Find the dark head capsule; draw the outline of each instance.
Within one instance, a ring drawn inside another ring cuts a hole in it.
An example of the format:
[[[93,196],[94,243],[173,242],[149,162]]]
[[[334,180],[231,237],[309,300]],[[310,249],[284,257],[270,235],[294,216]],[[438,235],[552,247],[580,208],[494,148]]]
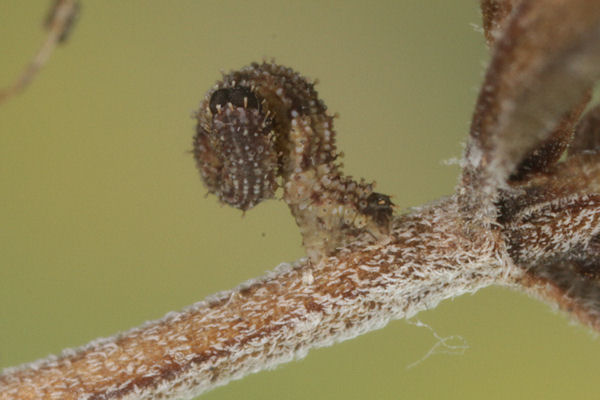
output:
[[[209,102],[209,107],[212,113],[214,114],[218,113],[219,108],[223,109],[230,104],[236,107],[240,107],[260,110],[260,104],[256,95],[252,92],[250,88],[244,87],[236,87],[232,88],[224,88],[216,90],[212,95]]]

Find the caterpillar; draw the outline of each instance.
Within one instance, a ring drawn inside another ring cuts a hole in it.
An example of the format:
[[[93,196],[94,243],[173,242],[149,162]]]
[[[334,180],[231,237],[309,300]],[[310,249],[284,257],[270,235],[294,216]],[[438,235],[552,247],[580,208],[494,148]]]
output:
[[[215,194],[221,202],[245,211],[252,208],[264,200],[274,198],[279,188],[283,189],[282,199],[288,204],[302,233],[303,244],[311,260],[318,261],[321,257],[333,254],[336,249],[347,244],[360,233],[368,232],[377,239],[388,232],[393,212],[393,204],[389,196],[373,191],[374,184],[342,175],[333,126],[334,116],[330,115],[314,88],[315,84],[291,69],[274,63],[261,63],[254,63],[239,70],[224,75],[206,94],[196,115],[197,126],[193,144],[193,153],[203,181],[209,192]]]

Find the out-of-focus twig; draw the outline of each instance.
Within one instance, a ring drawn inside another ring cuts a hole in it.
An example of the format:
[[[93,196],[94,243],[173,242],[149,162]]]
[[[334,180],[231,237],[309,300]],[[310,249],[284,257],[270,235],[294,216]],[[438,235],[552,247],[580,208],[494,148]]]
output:
[[[55,0],[49,12],[45,21],[45,25],[48,32],[44,42],[31,61],[12,85],[0,89],[0,103],[17,94],[24,90],[31,82],[35,76],[47,62],[50,56],[57,45],[65,42],[70,32],[74,22],[79,12],[80,6],[78,1],[74,0]]]

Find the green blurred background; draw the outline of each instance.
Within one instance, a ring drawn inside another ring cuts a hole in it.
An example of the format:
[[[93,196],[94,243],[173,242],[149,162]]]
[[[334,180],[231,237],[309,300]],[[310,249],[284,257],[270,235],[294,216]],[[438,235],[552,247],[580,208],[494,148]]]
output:
[[[0,368],[20,364],[121,331],[185,306],[303,255],[298,231],[283,202],[273,201],[262,204],[242,218],[240,211],[220,206],[213,196],[207,198],[189,151],[195,123],[190,116],[221,70],[236,69],[252,61],[271,57],[321,82],[317,89],[331,110],[340,114],[336,127],[347,173],[377,180],[379,191],[391,194],[400,207],[414,206],[452,193],[459,167],[443,165],[441,161],[459,157],[488,54],[478,27],[480,20],[477,1],[335,1],[110,1],[84,1],[81,16],[68,43],[55,51],[47,66],[24,93],[0,106]],[[596,370],[600,347],[594,335],[541,303],[505,289],[493,288],[443,303],[437,308],[417,316],[442,336],[462,335],[470,347],[463,356],[436,354],[410,370],[405,368],[426,354],[437,341],[428,330],[398,320],[385,328],[329,348],[312,351],[305,359],[237,381],[206,394],[203,399],[424,399],[587,398],[599,396]],[[2,0],[0,7],[0,85],[6,85],[17,76],[45,38],[41,25],[49,1]]]

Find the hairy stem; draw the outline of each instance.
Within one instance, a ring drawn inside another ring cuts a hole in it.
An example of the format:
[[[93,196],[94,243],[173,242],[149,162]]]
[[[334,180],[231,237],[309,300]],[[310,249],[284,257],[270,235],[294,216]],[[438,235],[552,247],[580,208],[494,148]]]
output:
[[[64,352],[62,356],[7,370],[0,378],[0,399],[78,398],[109,399],[189,398],[234,379],[305,355],[309,349],[329,345],[384,326],[392,319],[411,317],[420,311],[434,307],[439,301],[488,286],[508,274],[507,252],[495,236],[480,237],[476,243],[462,236],[455,197],[419,210],[394,221],[394,229],[385,242],[378,245],[366,246],[359,241],[314,266],[301,261],[293,265],[283,265],[264,277],[208,299],[178,313],[170,313],[162,319],[114,337],[95,341],[82,348]]]

